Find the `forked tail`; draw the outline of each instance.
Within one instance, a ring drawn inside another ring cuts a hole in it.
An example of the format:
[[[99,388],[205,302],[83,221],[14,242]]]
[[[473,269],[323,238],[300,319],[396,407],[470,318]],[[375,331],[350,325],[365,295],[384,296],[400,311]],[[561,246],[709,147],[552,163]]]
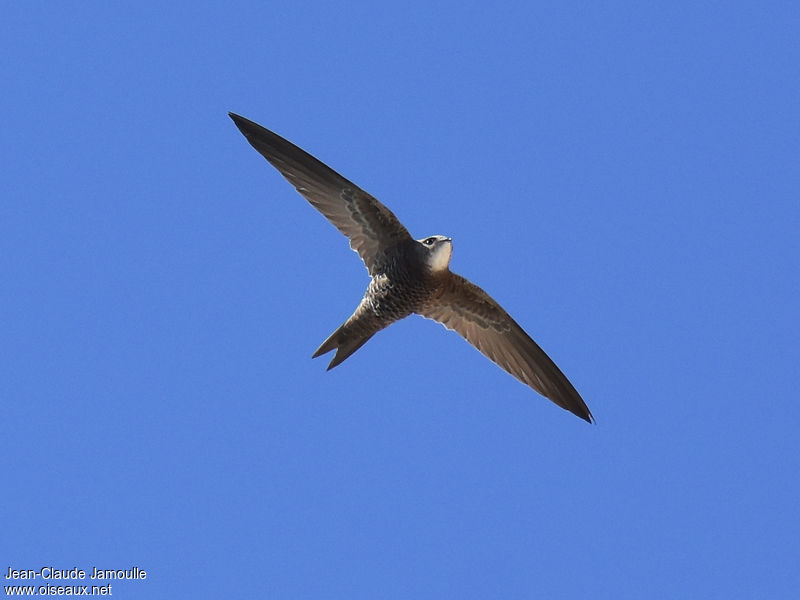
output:
[[[342,362],[367,342],[379,329],[366,329],[362,327],[353,326],[356,324],[348,320],[328,337],[315,352],[311,358],[315,358],[336,349],[336,353],[326,369],[330,370]]]

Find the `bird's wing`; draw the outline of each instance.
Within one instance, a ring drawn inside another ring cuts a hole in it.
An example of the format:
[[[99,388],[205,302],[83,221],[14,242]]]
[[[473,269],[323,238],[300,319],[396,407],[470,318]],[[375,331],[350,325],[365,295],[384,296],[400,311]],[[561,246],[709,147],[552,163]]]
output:
[[[251,121],[233,113],[228,114],[252,146],[270,162],[289,182],[343,234],[350,239],[350,247],[359,254],[372,276],[380,266],[384,252],[398,243],[412,240],[410,234],[391,211],[376,199],[303,150],[278,135]]]
[[[558,405],[591,423],[594,418],[579,394],[558,367],[498,303],[483,290],[459,275],[450,273],[442,293],[419,313],[425,317],[438,321],[447,328],[456,331],[486,356],[509,373]]]

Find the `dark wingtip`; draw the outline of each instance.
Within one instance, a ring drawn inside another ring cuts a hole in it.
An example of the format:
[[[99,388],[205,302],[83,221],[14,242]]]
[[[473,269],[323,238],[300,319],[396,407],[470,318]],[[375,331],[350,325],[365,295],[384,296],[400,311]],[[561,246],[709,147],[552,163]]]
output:
[[[230,117],[238,128],[244,133],[245,129],[252,128],[253,123],[247,119],[237,114],[232,112],[228,112],[229,117]]]
[[[557,393],[544,396],[560,407],[590,424],[596,424],[595,419],[588,407],[579,395],[575,392],[566,397],[562,394]],[[570,388],[573,386],[567,382]]]
[[[572,406],[562,406],[567,410],[583,420],[591,424],[595,424],[595,420],[591,412],[585,404],[581,400],[581,405],[572,407]]]
[[[542,394],[550,400],[562,408],[568,411],[590,424],[594,424],[596,422],[589,408],[579,394],[572,385],[554,364],[560,379],[563,383],[563,385],[547,394]]]

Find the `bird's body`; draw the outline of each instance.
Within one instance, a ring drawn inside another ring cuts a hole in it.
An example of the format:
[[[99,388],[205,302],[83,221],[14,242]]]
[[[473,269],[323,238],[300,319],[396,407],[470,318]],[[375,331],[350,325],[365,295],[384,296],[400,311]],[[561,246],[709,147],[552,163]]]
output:
[[[420,244],[413,240],[400,243],[387,253],[387,260],[379,266],[372,277],[361,301],[352,316],[324,342],[313,356],[318,356],[334,349],[338,350],[328,368],[335,367],[361,346],[378,331],[414,313],[420,313],[437,296],[444,284],[443,273],[434,271],[426,261],[426,253],[420,251]],[[442,240],[440,244],[450,244],[449,240]]]
[[[231,113],[231,117],[250,143],[291,182],[304,197],[350,239],[351,246],[363,259],[371,277],[364,296],[351,317],[329,336],[315,352],[313,357],[337,350],[327,369],[335,367],[356,351],[376,333],[393,323],[415,313],[437,321],[459,333],[485,355],[515,377],[554,402],[585,420],[592,422],[591,413],[576,390],[553,362],[510,316],[482,289],[449,270],[453,242],[449,237],[437,235],[415,240],[390,210],[371,196],[306,152],[274,133],[249,120]]]

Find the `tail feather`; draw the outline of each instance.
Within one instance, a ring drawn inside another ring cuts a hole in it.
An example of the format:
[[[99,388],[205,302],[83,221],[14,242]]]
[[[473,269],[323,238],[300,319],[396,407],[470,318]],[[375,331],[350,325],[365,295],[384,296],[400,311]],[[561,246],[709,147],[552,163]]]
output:
[[[315,358],[336,349],[336,353],[326,369],[330,370],[342,362],[362,346],[373,336],[376,331],[363,332],[357,332],[348,327],[346,322],[330,335],[320,346],[311,357]]]

